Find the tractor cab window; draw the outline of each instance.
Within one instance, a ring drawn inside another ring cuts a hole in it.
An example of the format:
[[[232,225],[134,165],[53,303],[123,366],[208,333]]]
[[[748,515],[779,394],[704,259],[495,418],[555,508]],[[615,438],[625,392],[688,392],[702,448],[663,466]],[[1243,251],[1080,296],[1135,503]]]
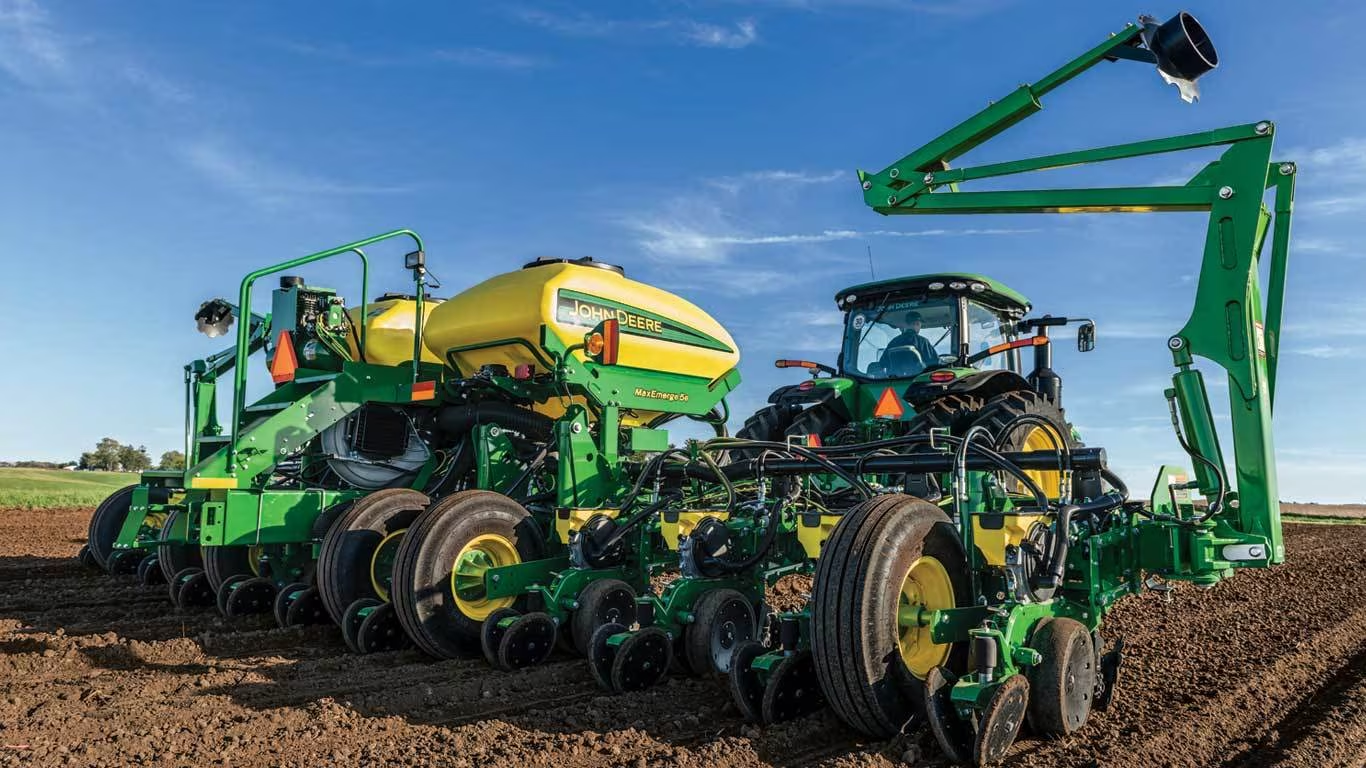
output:
[[[920,301],[886,301],[855,308],[847,316],[843,362],[845,370],[852,374],[871,379],[907,378],[916,375],[927,368],[949,363],[956,359],[957,303],[952,299],[932,299]]]
[[[1011,319],[1003,316],[996,310],[991,309],[974,301],[969,301],[967,309],[967,337],[970,355],[979,353],[999,344],[1015,340],[1016,336]],[[1009,350],[978,361],[972,367],[982,370],[1005,370],[1020,371],[1020,360],[1018,350]]]

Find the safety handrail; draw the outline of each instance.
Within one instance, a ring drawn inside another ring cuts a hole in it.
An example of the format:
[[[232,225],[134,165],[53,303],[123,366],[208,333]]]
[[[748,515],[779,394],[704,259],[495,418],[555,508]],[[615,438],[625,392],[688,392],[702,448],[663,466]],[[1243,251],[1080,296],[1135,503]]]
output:
[[[365,325],[363,320],[368,300],[369,259],[360,248],[405,235],[413,240],[418,251],[423,251],[423,242],[415,232],[407,229],[399,229],[255,270],[244,277],[239,290],[239,315],[250,318],[251,290],[255,282],[262,277],[346,253],[354,253],[360,258],[362,266],[361,311],[361,351],[365,348]],[[231,438],[226,455],[228,465],[227,470],[231,473],[241,426],[241,414],[244,406],[249,348],[249,323],[243,322],[238,324],[231,423]],[[421,334],[421,302],[419,298],[417,305],[416,333]],[[420,348],[415,345],[415,355]],[[414,365],[416,371],[417,361],[415,356]],[[419,281],[418,290],[420,295],[421,285]]]

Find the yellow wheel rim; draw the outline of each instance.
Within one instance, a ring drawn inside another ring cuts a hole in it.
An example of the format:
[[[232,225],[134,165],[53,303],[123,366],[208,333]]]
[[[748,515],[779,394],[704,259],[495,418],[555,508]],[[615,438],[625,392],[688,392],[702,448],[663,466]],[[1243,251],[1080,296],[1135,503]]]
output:
[[[484,579],[485,572],[491,568],[517,564],[521,561],[515,546],[510,540],[498,534],[488,533],[473,538],[461,550],[452,566],[451,589],[458,611],[472,620],[481,621],[498,609],[511,606],[516,599],[512,596],[489,599],[487,595]]]
[[[1022,450],[1027,451],[1046,451],[1055,452],[1065,444],[1061,437],[1055,430],[1033,425],[1026,432]],[[1050,471],[1026,470],[1025,474],[1050,498],[1058,498],[1060,487],[1061,473],[1055,470]]]
[[[248,562],[248,566],[253,576],[257,577],[261,576],[261,560],[264,555],[264,547],[261,545],[250,545],[247,550]]]
[[[406,528],[389,534],[382,539],[372,554],[370,565],[370,579],[372,587],[380,599],[386,602],[390,601],[389,587],[392,579],[392,567],[402,536],[406,532]]]
[[[899,651],[907,668],[915,677],[923,679],[929,670],[946,662],[952,644],[936,644],[932,638],[930,623],[933,611],[955,607],[952,581],[943,564],[935,557],[923,556],[912,563],[901,585],[897,615]]]

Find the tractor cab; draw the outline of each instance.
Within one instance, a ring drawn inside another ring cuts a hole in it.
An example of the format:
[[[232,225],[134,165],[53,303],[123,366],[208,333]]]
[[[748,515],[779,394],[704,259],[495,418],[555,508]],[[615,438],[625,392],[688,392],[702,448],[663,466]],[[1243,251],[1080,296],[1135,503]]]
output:
[[[867,382],[910,379],[941,369],[1009,370],[1019,374],[1022,368],[1018,349],[1006,347],[997,354],[982,354],[1016,340],[1017,323],[1031,307],[1026,297],[993,280],[970,274],[938,274],[900,278],[858,285],[841,291],[836,297],[837,304],[845,313],[845,334],[839,364],[840,375]]]

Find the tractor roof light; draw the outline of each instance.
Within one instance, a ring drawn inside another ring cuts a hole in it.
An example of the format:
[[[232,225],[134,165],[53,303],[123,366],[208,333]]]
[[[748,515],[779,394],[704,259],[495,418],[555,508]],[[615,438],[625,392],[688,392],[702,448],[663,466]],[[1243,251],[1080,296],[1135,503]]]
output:
[[[967,289],[967,283],[960,281],[956,281],[949,283],[949,288],[956,291],[961,291]]]
[[[946,287],[944,282],[935,281],[928,284],[927,289],[933,291],[937,291],[942,290]]]
[[[973,282],[970,287],[971,291],[978,294],[983,293],[987,290],[986,284],[979,282]]]

